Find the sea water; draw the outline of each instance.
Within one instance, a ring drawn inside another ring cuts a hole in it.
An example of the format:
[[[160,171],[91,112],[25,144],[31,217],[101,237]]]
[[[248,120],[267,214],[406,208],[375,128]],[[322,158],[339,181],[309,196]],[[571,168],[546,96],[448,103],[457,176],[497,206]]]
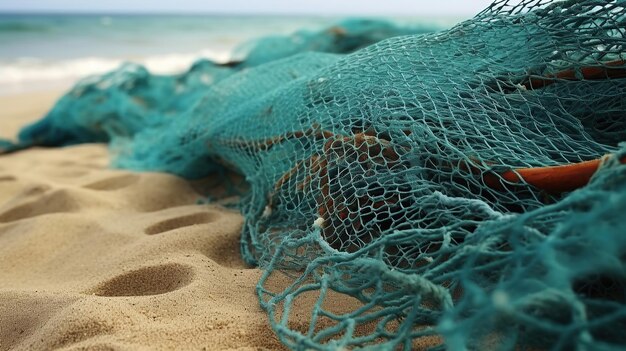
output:
[[[137,62],[145,65],[154,73],[170,74],[184,71],[197,58],[206,58],[221,62],[236,58],[233,49],[242,43],[267,35],[286,35],[300,29],[318,30],[341,19],[337,17],[293,16],[215,15],[144,15],[122,14],[22,14],[0,13],[0,95],[12,94],[37,90],[67,89],[79,78],[112,70],[125,61]],[[459,18],[407,18],[393,18],[392,20],[440,29],[448,27],[460,20]]]

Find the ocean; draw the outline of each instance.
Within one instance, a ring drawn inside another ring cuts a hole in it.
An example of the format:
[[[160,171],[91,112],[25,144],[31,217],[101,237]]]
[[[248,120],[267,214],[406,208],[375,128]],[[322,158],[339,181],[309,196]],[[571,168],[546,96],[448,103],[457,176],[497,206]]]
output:
[[[338,17],[297,16],[167,15],[100,14],[0,14],[0,96],[37,90],[67,89],[78,79],[85,76],[102,73],[117,68],[122,62],[129,61],[145,64],[153,73],[169,74],[184,71],[197,58],[207,58],[218,61],[225,61],[243,54],[234,51],[237,46],[248,41],[267,35],[285,35],[300,29],[320,29],[342,19]],[[405,17],[390,19],[397,22],[425,26],[435,30],[449,27],[463,19],[451,17],[432,18]]]

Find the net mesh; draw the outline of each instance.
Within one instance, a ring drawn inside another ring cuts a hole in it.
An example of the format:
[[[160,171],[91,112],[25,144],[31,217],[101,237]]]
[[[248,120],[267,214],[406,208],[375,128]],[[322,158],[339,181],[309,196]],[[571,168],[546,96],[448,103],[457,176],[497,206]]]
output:
[[[33,145],[63,145],[87,141],[110,141],[119,167],[172,172],[193,179],[227,167],[242,174],[251,187],[240,203],[245,219],[241,240],[242,257],[265,270],[256,290],[280,340],[292,349],[413,349],[427,347],[456,350],[507,349],[623,349],[626,345],[626,222],[626,132],[625,1],[593,0],[559,1],[497,1],[475,17],[441,33],[407,35],[406,28],[381,32],[392,37],[346,54],[370,42],[358,35],[344,45],[351,32],[347,25],[313,35],[325,45],[299,45],[261,59],[261,53],[273,51],[271,43],[250,51],[251,60],[221,65],[201,60],[186,74],[174,77],[153,76],[138,66],[126,66],[97,80],[80,83],[40,122],[23,130],[18,144],[3,144],[6,151]],[[382,39],[370,22],[369,41]],[[308,316],[304,325],[297,316]]]

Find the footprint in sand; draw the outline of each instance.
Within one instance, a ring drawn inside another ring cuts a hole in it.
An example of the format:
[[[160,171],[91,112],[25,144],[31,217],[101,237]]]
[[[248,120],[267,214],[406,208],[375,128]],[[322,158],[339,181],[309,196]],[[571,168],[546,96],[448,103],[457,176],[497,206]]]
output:
[[[17,178],[11,175],[0,175],[0,182],[7,182],[16,181],[17,179]]]
[[[70,191],[63,189],[54,191],[47,194],[43,194],[50,188],[46,186],[36,186],[27,189],[19,196],[24,197],[30,197],[38,195],[43,195],[36,199],[30,200],[23,204],[12,207],[4,212],[0,213],[0,223],[10,222],[46,214],[68,212],[74,212],[80,209]]]
[[[194,272],[192,267],[177,263],[168,263],[164,264],[144,267],[139,269],[121,274],[102,283],[93,290],[86,292],[98,296],[108,297],[141,296],[156,295],[163,294],[177,290],[189,284],[193,280]]]
[[[164,240],[173,245],[178,245],[200,253],[219,265],[225,267],[240,269],[253,268],[248,266],[241,260],[239,252],[239,236],[241,232],[242,220],[240,213],[232,211],[224,211],[216,209],[210,210],[204,212],[196,212],[189,214],[182,214],[172,216],[168,219],[162,220],[163,214],[157,214],[158,220],[144,230],[145,234],[152,236],[153,240]]]
[[[209,223],[219,219],[219,215],[217,213],[209,212],[202,212],[198,213],[176,217],[158,222],[145,229],[145,233],[149,235],[153,235],[162,233],[176,229],[190,226],[200,224]]]
[[[139,181],[140,177],[134,174],[126,174],[122,175],[117,175],[102,179],[83,186],[85,188],[93,190],[107,191],[111,191],[120,189],[125,188],[132,185]]]

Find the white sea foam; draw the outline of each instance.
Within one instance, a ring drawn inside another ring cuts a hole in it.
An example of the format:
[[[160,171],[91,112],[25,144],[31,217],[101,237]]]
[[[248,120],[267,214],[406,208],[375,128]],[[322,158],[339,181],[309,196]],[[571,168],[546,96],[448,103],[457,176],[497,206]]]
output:
[[[0,62],[0,94],[14,93],[53,88],[68,88],[77,80],[86,76],[101,74],[119,67],[123,62],[128,61],[139,63],[146,66],[152,72],[158,74],[173,74],[182,72],[189,68],[194,61],[200,58],[207,58],[219,62],[226,62],[230,57],[230,52],[226,50],[222,51],[206,49],[195,53],[176,53],[126,59],[116,58],[87,57],[55,61],[24,57],[6,62]]]

